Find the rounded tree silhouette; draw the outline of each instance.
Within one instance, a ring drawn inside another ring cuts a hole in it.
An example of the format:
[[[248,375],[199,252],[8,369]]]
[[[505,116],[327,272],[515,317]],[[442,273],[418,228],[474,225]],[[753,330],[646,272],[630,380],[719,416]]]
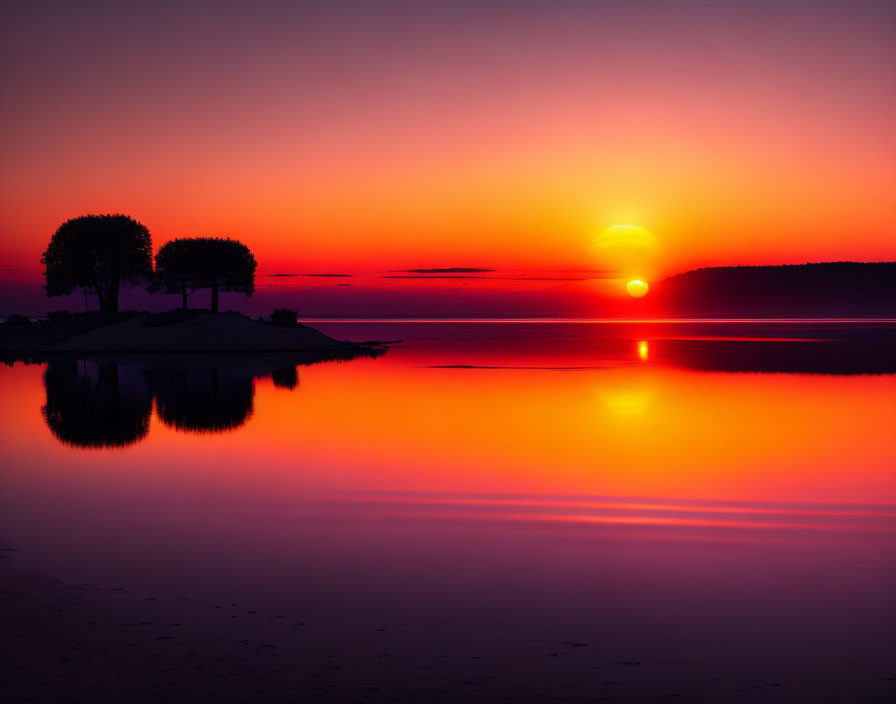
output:
[[[155,290],[163,289],[170,293],[182,293],[182,308],[187,308],[187,295],[193,291],[203,288],[211,288],[211,312],[219,312],[219,291],[231,291],[242,292],[248,297],[254,293],[254,280],[257,262],[247,246],[237,240],[217,238],[179,238],[170,241],[161,247],[156,256]]]
[[[100,310],[107,313],[118,313],[119,294],[121,283],[133,284],[152,279],[151,236],[146,227],[128,216],[119,214],[87,215],[68,220],[60,226],[53,236],[41,260],[45,267],[45,288],[49,297],[71,294],[78,286],[87,294],[98,296]]]

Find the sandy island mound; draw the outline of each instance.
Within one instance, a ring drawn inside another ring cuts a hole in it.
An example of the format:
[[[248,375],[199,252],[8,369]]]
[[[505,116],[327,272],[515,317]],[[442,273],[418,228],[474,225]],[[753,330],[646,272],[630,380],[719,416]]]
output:
[[[123,313],[110,316],[97,313],[89,313],[66,316],[59,320],[42,321],[21,325],[0,325],[0,350],[7,352],[49,353],[88,352],[218,352],[327,351],[364,352],[370,347],[332,338],[316,330],[300,324],[293,327],[280,326],[232,312],[215,314],[198,310],[176,311],[164,313]]]

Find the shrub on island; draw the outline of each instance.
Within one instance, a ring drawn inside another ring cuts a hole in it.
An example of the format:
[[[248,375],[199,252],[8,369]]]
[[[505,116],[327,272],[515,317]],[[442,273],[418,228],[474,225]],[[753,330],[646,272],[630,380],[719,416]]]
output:
[[[297,327],[299,324],[297,311],[290,309],[281,308],[273,311],[270,317],[271,324],[284,327]]]

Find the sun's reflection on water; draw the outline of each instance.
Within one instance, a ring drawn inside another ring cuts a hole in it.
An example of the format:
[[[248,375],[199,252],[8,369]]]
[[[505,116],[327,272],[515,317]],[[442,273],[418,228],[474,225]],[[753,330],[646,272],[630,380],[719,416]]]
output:
[[[638,355],[640,360],[645,362],[648,361],[649,355],[649,349],[647,341],[640,341],[638,344]]]

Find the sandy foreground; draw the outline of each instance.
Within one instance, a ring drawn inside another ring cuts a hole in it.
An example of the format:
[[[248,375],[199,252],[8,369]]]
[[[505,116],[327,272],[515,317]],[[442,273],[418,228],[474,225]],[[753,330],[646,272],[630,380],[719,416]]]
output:
[[[455,627],[449,620],[439,623],[408,623],[386,619],[365,621],[303,612],[283,613],[266,610],[263,604],[194,600],[188,595],[164,598],[132,591],[125,586],[68,583],[18,567],[11,549],[0,560],[0,618],[4,627],[0,655],[8,673],[5,687],[15,702],[172,701],[388,701],[415,702],[432,701],[635,702],[648,701],[747,702],[842,701],[837,694],[810,682],[764,681],[744,673],[724,675],[689,661],[645,662],[621,660],[598,642],[510,638],[502,629]],[[855,701],[887,701],[885,693],[894,682],[878,682],[870,692],[860,686]]]
[[[5,632],[0,653],[11,675],[15,701],[464,701],[469,700],[610,701],[606,694],[630,677],[636,666],[608,663],[597,665],[585,655],[590,646],[578,643],[508,644],[497,633],[451,633],[444,624],[425,626],[395,622],[357,624],[317,620],[313,614],[268,613],[260,604],[195,603],[188,597],[167,600],[130,592],[127,588],[65,583],[44,575],[21,572],[5,560],[0,561],[0,609]],[[583,677],[592,681],[587,698],[577,691]],[[545,662],[537,671],[518,658]]]

